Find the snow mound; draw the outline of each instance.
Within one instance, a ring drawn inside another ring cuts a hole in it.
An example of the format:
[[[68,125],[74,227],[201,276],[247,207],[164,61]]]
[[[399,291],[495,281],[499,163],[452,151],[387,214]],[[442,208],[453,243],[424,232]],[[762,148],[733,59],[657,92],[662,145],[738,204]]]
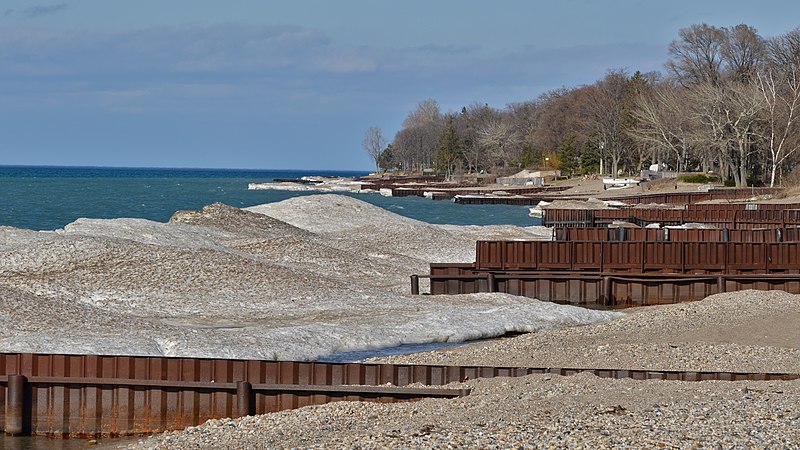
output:
[[[210,205],[199,211],[180,211],[167,224],[138,219],[81,219],[54,233],[7,228],[0,229],[0,351],[114,354],[308,360],[343,351],[354,351],[402,344],[468,340],[501,335],[510,331],[534,331],[551,327],[580,325],[617,318],[618,313],[592,311],[502,294],[479,294],[460,296],[410,296],[409,275],[426,273],[428,261],[474,261],[475,238],[489,235],[496,238],[531,238],[535,230],[512,227],[440,227],[405,218],[349,197],[323,195],[298,198],[245,211],[221,204]]]

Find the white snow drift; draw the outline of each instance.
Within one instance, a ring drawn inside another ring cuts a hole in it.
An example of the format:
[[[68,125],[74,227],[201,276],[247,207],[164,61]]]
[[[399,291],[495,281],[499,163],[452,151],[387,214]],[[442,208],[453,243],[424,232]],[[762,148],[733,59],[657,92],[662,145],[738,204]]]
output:
[[[500,335],[509,331],[534,331],[550,327],[587,324],[617,317],[617,313],[593,311],[501,294],[481,294],[457,296],[409,296],[409,274],[427,272],[428,261],[472,262],[476,237],[531,238],[547,235],[540,230],[515,227],[442,227],[407,219],[347,196],[317,195],[241,210],[216,203],[200,211],[177,212],[168,224],[136,219],[93,220],[81,219],[54,233],[7,228],[0,229],[0,351],[296,359],[313,359],[339,351],[352,351],[414,343],[475,339]]]

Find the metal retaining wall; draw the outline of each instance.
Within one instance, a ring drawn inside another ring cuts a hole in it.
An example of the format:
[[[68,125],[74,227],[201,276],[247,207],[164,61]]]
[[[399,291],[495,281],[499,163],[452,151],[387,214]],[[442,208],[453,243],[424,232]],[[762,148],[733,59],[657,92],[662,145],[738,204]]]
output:
[[[615,200],[622,201],[630,205],[645,204],[659,204],[686,205],[704,201],[719,200],[735,201],[761,195],[771,195],[779,192],[780,188],[736,188],[732,189],[713,189],[707,192],[673,192],[635,195],[603,196],[603,200]],[[527,195],[522,198],[511,199],[497,196],[475,197],[455,198],[456,203],[465,204],[500,204],[523,205],[534,205],[543,200],[552,202],[559,199],[580,200],[586,201],[588,196],[558,195],[543,195]],[[546,192],[556,191],[556,187],[548,187]],[[742,209],[747,209],[745,205]]]
[[[663,225],[681,225],[687,223],[702,223],[715,225],[721,228],[738,229],[769,228],[793,226],[800,225],[800,210],[727,210],[721,209],[715,210],[653,209],[606,209],[590,210],[556,209],[548,208],[543,210],[543,225],[554,227],[600,227],[609,225],[616,221],[627,221],[641,226],[657,223]]]
[[[527,271],[576,271],[644,274],[649,273],[709,274],[800,274],[800,242],[766,243],[724,242],[656,242],[640,241],[622,242],[604,241],[477,241],[476,246],[476,261],[473,267],[478,270]]]
[[[502,376],[514,377],[536,374],[570,375],[589,371],[599,377],[689,381],[796,380],[800,374],[632,370],[614,369],[540,368],[420,365],[341,364],[205,359],[114,356],[25,354],[0,354],[0,424],[3,432],[14,435],[37,434],[59,437],[80,437],[142,434],[179,429],[199,424],[210,418],[236,417],[340,400],[404,401],[427,397],[454,397],[467,395],[469,391],[460,389],[409,389],[401,386],[418,382],[435,385]],[[289,384],[266,383],[279,380]],[[375,385],[389,383],[399,387]],[[233,382],[242,378],[251,380]]]
[[[604,199],[610,199],[623,201],[629,204],[690,204],[704,201],[719,200],[734,200],[750,198],[755,196],[772,195],[782,192],[782,188],[720,188],[718,189],[711,189],[706,192],[669,192],[634,195],[626,195],[611,197],[604,197]]]
[[[733,211],[756,210],[785,210],[800,209],[800,203],[713,203],[699,204],[691,203],[686,205],[686,210],[697,211],[707,211],[728,210]]]
[[[791,293],[800,294],[800,275],[699,275],[591,273],[557,272],[540,273],[520,271],[482,271],[467,267],[454,267],[446,268],[439,264],[431,269],[430,282],[432,295],[453,294],[465,294],[483,292],[500,292],[529,297],[541,300],[582,306],[619,308],[679,303],[700,300],[710,295],[747,289],[764,290],[781,290]]]
[[[558,192],[566,188],[540,187],[514,187],[500,188],[492,190],[476,187],[437,185],[431,185],[429,186],[396,186],[392,187],[392,195],[397,197],[412,196],[418,196],[422,197],[426,193],[434,193],[444,197],[452,198],[458,195],[498,195],[493,193],[501,191],[510,196],[523,195],[530,195],[545,192]]]
[[[758,229],[712,229],[624,228],[595,227],[591,228],[563,227],[553,229],[553,236],[555,241],[617,241],[622,242],[631,241],[672,242],[749,242],[754,243],[775,242],[795,242],[800,241],[800,227]]]
[[[120,356],[29,354],[0,354],[0,426],[8,434],[33,434],[64,437],[110,436],[149,433],[180,429],[202,423],[208,419],[258,414],[341,400],[389,402],[406,401],[431,397],[457,397],[469,393],[458,389],[407,388],[407,384],[418,383],[435,386],[470,378],[508,375],[509,371],[495,368],[359,364]],[[22,386],[11,390],[20,380],[20,375],[25,378]]]
[[[747,188],[745,189],[713,189],[707,192],[673,192],[635,195],[603,196],[603,200],[615,200],[622,201],[630,205],[647,204],[655,204],[690,205],[701,201],[722,200],[734,201],[748,198],[759,195],[771,195],[779,192],[781,188]],[[535,205],[542,200],[551,202],[557,200],[588,200],[587,196],[559,195],[541,195],[527,195],[521,198],[508,198],[496,196],[474,197],[457,197],[454,202],[462,204],[491,204],[524,205]],[[748,209],[748,207],[734,206],[730,209]],[[549,187],[548,191],[553,191],[556,187]],[[703,209],[705,205],[699,205],[699,209]],[[770,207],[759,207],[758,209],[766,209]]]

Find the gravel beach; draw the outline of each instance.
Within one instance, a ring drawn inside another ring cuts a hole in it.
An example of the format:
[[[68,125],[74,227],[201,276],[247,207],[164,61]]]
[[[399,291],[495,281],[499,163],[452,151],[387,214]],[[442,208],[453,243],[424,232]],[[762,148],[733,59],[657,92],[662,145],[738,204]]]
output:
[[[472,388],[470,396],[452,400],[428,400],[407,404],[381,404],[344,402],[240,419],[216,420],[188,430],[151,437],[129,447],[156,449],[199,448],[636,448],[797,448],[800,436],[800,381],[766,382],[695,382],[614,380],[583,374],[572,376],[531,375],[526,377],[469,380],[462,385]],[[370,360],[374,362],[553,367],[715,371],[800,372],[800,296],[774,291],[745,291],[710,297],[698,302],[631,310],[623,319],[581,327],[554,329],[446,350]]]
[[[209,205],[201,210],[176,212],[168,224],[139,219],[81,219],[53,233],[10,228],[0,229],[0,350],[7,352],[138,355],[297,360],[311,360],[336,353],[432,342],[454,342],[502,335],[510,331],[529,331],[612,319],[615,315],[501,294],[429,297],[410,295],[410,274],[427,274],[430,261],[472,262],[478,235],[532,239],[549,237],[549,231],[538,227],[441,227],[405,218],[353,198],[336,195],[320,195],[292,199],[247,211],[220,204]]]
[[[375,359],[379,362],[540,367],[800,373],[800,296],[773,291],[747,291],[717,295],[698,302],[636,309],[623,313],[583,309],[502,294],[420,297],[408,296],[408,274],[427,272],[427,262],[472,262],[475,238],[548,239],[551,231],[539,228],[434,226],[403,218],[354,199],[333,195],[302,197],[243,210],[215,204],[198,211],[177,212],[168,224],[134,219],[80,220],[55,233],[5,228],[0,230],[0,346],[5,351],[167,355],[251,358],[310,359],[344,349],[392,346],[405,342],[456,341],[521,332],[530,333],[439,351]],[[101,439],[101,446],[160,449],[223,448],[709,448],[796,448],[800,439],[800,381],[768,382],[693,382],[610,380],[584,373],[572,376],[538,375],[516,378],[475,379],[451,386],[473,389],[465,398],[396,404],[341,402],[246,418],[213,420],[203,425],[121,444]]]

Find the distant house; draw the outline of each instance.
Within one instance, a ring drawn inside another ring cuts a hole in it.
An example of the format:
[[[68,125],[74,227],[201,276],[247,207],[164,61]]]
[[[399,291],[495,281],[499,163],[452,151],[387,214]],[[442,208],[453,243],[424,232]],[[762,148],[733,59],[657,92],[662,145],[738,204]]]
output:
[[[496,181],[497,184],[520,185],[524,185],[541,186],[548,182],[555,180],[560,174],[560,170],[543,170],[533,171],[525,169],[509,177],[498,177]]]

